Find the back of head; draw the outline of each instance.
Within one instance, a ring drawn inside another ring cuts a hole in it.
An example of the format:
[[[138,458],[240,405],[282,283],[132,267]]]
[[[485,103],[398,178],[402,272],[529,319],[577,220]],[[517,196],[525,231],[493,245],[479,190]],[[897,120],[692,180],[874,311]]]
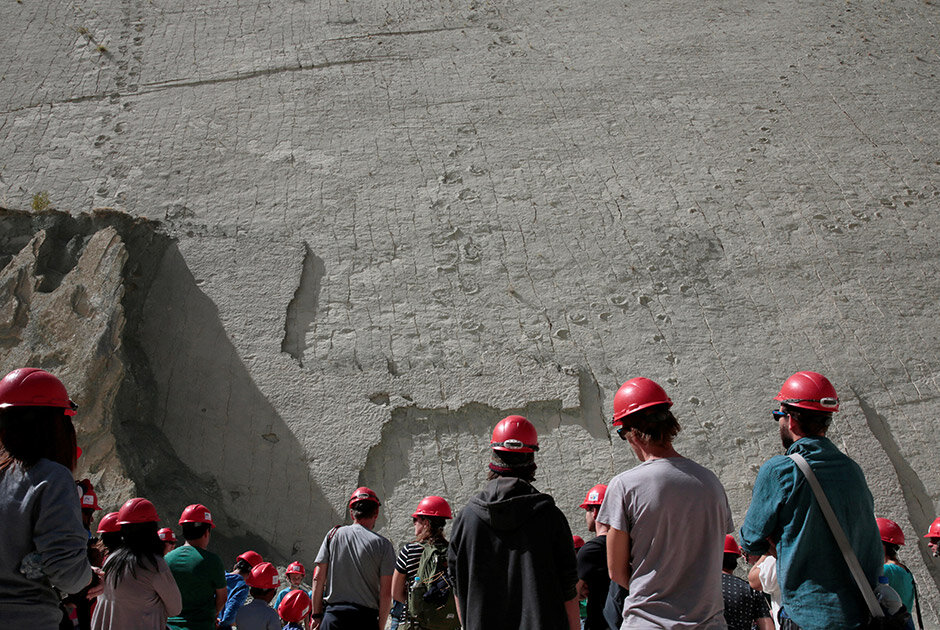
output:
[[[350,510],[354,519],[358,521],[370,519],[378,514],[379,509],[379,505],[373,501],[365,500],[361,500],[353,503]]]
[[[510,415],[499,422],[494,428],[491,438],[492,460],[489,466],[489,473],[487,478],[491,480],[500,477],[515,477],[531,482],[535,480],[534,474],[537,467],[534,460],[534,453],[539,450],[538,434],[533,424],[523,416],[515,415]]]
[[[534,459],[534,452],[518,452],[493,450],[487,479],[491,480],[501,477],[515,477],[531,483],[535,480],[535,472],[537,468]]]
[[[113,587],[117,587],[127,572],[136,577],[137,570],[157,570],[157,557],[162,557],[163,543],[157,534],[158,526],[156,522],[121,524],[121,543],[118,549],[110,556],[105,568],[106,578]]]
[[[206,533],[210,531],[211,527],[208,523],[182,523],[181,526],[184,539],[189,542],[201,539]]]
[[[33,406],[0,408],[0,470],[6,469],[16,461],[28,468],[36,464],[42,457],[58,463],[73,471],[75,467],[77,443],[74,427],[70,418],[63,414],[62,408]]]
[[[381,502],[375,492],[368,487],[362,486],[353,491],[348,502],[348,507],[354,520],[358,521],[370,519],[377,516]]]
[[[781,405],[791,417],[794,420],[802,434],[808,436],[825,436],[832,421],[832,412],[821,411],[801,408],[786,404]]]
[[[19,368],[10,372],[0,380],[0,470],[4,470],[17,460],[28,468],[44,457],[74,470],[77,456],[77,446],[74,428],[70,418],[77,408],[60,380],[48,372],[37,368]]]
[[[839,411],[840,402],[836,390],[830,381],[822,374],[812,371],[799,371],[790,376],[783,384],[774,400],[779,401],[784,411],[790,414],[803,434],[809,436],[824,436],[832,420],[832,414]]]
[[[630,415],[627,424],[635,437],[647,443],[665,446],[671,444],[676,435],[680,432],[681,428],[677,420],[672,413],[668,405],[660,404],[643,409]]]

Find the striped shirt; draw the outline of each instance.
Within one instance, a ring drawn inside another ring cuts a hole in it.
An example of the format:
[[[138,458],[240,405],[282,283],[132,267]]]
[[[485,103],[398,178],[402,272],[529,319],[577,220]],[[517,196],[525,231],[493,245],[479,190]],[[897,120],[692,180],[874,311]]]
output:
[[[409,581],[413,579],[417,572],[420,559],[423,552],[423,547],[422,543],[416,542],[405,544],[400,551],[396,560],[395,569],[406,576]]]

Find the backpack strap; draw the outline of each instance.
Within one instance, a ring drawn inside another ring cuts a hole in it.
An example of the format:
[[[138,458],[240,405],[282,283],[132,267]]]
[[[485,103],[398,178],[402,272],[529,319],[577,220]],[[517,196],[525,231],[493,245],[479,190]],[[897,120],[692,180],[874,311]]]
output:
[[[797,453],[788,455],[803,473],[817,499],[818,504],[843,555],[850,571],[864,599],[872,617],[883,617],[884,613],[871,586],[868,582],[854,551],[851,547],[844,531],[836,516],[826,495],[810,465],[803,456]]]

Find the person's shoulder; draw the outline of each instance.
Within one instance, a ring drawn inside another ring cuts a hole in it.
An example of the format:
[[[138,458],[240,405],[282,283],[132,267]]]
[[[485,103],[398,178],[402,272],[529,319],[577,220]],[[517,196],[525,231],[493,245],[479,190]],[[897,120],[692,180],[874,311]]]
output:
[[[762,476],[778,476],[787,472],[791,472],[796,469],[796,463],[786,455],[774,455],[760,466],[758,473],[758,477]]]
[[[66,488],[77,496],[73,474],[64,466],[58,463],[45,458],[40,458],[36,463],[24,471],[24,476],[29,479],[32,484],[37,485],[47,485],[60,490]]]
[[[204,561],[213,565],[218,564],[221,568],[223,565],[220,555],[206,549],[202,549],[197,547],[194,547],[197,551]],[[224,567],[223,570],[224,573]]]

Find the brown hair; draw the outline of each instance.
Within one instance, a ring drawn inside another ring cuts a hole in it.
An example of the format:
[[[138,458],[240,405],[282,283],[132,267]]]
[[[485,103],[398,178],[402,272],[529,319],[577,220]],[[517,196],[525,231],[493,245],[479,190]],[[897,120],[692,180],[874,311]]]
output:
[[[74,472],[76,461],[77,438],[70,416],[66,416],[63,408],[35,406],[37,407],[11,407],[0,410],[0,471],[5,470],[17,462],[27,468],[36,464],[42,457],[60,464]]]
[[[680,432],[681,428],[677,420],[666,405],[658,405],[636,412],[627,418],[630,431],[640,440],[648,443],[661,444],[670,444],[675,436]]]
[[[354,502],[350,508],[352,515],[355,520],[361,520],[370,518],[378,514],[379,506],[375,501],[364,499]]]
[[[443,531],[447,521],[442,517],[420,515],[414,518],[424,519],[429,522],[429,527],[427,531],[416,538],[416,542],[436,544],[437,543],[447,543]]]

